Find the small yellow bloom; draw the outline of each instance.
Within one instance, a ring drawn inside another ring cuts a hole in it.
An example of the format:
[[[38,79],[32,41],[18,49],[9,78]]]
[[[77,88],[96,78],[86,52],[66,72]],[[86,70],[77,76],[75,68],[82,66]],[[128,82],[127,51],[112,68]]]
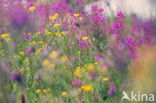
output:
[[[53,20],[56,19],[56,16],[49,16],[49,19]]]
[[[61,62],[64,63],[68,60],[67,56],[65,55],[61,57]]]
[[[52,35],[52,32],[47,32],[48,35]]]
[[[61,33],[62,35],[66,33],[64,32],[63,30]]]
[[[36,44],[36,41],[32,41],[32,44]]]
[[[54,16],[57,17],[58,17],[58,13],[55,13]]]
[[[93,64],[98,64],[98,62],[96,62]]]
[[[55,27],[60,27],[60,24],[56,23],[58,24],[54,24]]]
[[[45,59],[42,63],[43,66],[48,67],[53,67],[56,66],[49,61],[50,60]]]
[[[21,55],[23,55],[26,54],[22,51],[18,53]]]
[[[78,52],[79,56],[81,53],[79,50]]]
[[[80,88],[86,92],[90,92],[93,88],[93,86],[91,85],[85,85],[87,86],[83,86]]]
[[[94,64],[89,64],[85,67],[90,71],[93,71],[94,69]]]
[[[41,93],[41,90],[39,89],[34,92],[38,93]]]
[[[36,7],[34,6],[32,6],[28,8],[30,12],[32,12],[36,10]]]
[[[83,17],[79,17],[79,20],[83,20]]]
[[[60,34],[57,32],[54,34],[57,36]]]
[[[62,94],[61,92],[62,96],[67,96],[67,92],[62,92]]]
[[[11,35],[8,33],[3,33],[5,34],[1,34],[0,37],[3,38],[7,38]]]
[[[80,77],[78,78],[82,77],[82,71],[80,67],[77,67],[75,71],[74,72],[74,76],[76,77]]]
[[[90,38],[87,36],[82,38],[84,40],[88,40]]]
[[[45,89],[44,88],[43,93],[47,93],[49,91]]]
[[[103,79],[104,81],[108,81],[110,79],[108,77],[104,77]]]
[[[81,15],[77,13],[74,14],[75,17],[79,17]]]
[[[52,59],[56,59],[59,55],[60,54],[56,51],[52,51],[50,54],[50,58]]]

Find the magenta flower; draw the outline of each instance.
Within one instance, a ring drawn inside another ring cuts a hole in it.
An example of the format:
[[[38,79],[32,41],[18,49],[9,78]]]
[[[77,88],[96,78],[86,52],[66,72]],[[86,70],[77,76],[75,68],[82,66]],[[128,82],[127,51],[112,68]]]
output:
[[[116,15],[117,18],[121,18],[124,19],[125,18],[124,14],[120,11],[118,11]]]
[[[113,85],[112,85],[109,87],[108,96],[114,96],[116,91],[116,87]]]
[[[91,72],[90,77],[93,79],[97,77],[97,74],[93,73],[92,74]]]
[[[25,34],[27,35],[24,35],[24,40],[30,40],[31,36],[29,34]]]
[[[80,39],[76,40],[76,41],[80,48],[88,48],[90,46],[90,42],[88,41],[86,41],[82,39]]]
[[[9,74],[9,79],[10,79],[17,82],[17,83],[22,84],[23,84],[23,75],[22,77],[21,73],[17,72],[13,72]]]
[[[30,47],[26,50],[24,51],[28,54],[31,54],[35,52],[36,52],[36,48],[34,47]]]
[[[94,61],[100,62],[101,60],[100,56],[95,56],[94,59]]]
[[[71,85],[73,87],[81,86],[82,85],[82,81],[80,80],[74,80]]]

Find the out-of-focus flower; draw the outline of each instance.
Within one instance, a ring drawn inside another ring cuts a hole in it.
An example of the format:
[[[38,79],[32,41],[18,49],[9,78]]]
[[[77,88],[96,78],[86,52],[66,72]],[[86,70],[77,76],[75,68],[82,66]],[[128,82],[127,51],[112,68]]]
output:
[[[66,92],[62,92],[61,95],[63,96],[67,96],[69,94]]]
[[[90,76],[92,79],[97,77],[97,74],[93,73],[91,73]]]
[[[118,11],[116,15],[117,18],[121,18],[124,19],[125,18],[124,14],[120,11]]]
[[[87,70],[92,71],[93,71],[95,67],[94,68],[94,64],[87,64],[87,67],[86,65]]]
[[[54,14],[53,16],[49,16],[49,19],[53,20],[57,18],[58,17],[58,13]]]
[[[36,52],[36,48],[34,47],[30,47],[26,50],[25,51],[27,54],[31,54]]]
[[[60,58],[62,63],[65,63],[68,59],[66,55],[65,55]]]
[[[89,38],[90,37],[86,36],[81,39],[85,40],[88,40]]]
[[[76,41],[78,45],[79,43],[79,47],[82,48],[86,48],[90,46],[90,42],[82,39],[81,38],[77,40]]]
[[[54,67],[55,65],[48,60],[46,58],[44,61],[43,59],[42,65],[46,67]]]
[[[22,51],[19,52],[20,55],[24,55],[26,53]]]
[[[38,89],[34,92],[39,93],[41,93],[41,91],[42,90]]]
[[[96,62],[100,62],[101,61],[101,57],[99,56],[95,56],[94,59]]]
[[[74,76],[77,77],[82,77],[82,71],[80,67],[77,67],[74,72]]]
[[[24,40],[28,40],[32,37],[28,34],[24,35]]]
[[[113,23],[111,27],[111,31],[114,33],[115,33],[119,30],[122,30],[124,28],[124,24],[121,22],[116,21],[116,22]]]
[[[60,54],[56,51],[53,51],[51,52],[49,57],[52,59],[56,59],[59,55]]]
[[[79,17],[81,15],[79,13],[75,13],[74,15],[75,17]]]
[[[98,98],[96,97],[93,98],[94,101],[98,101]]]
[[[8,33],[3,33],[5,34],[1,34],[0,37],[1,38],[7,38],[11,35]]]
[[[36,10],[36,7],[35,6],[31,6],[27,9],[31,12],[32,12]]]
[[[108,81],[110,79],[108,77],[104,77],[103,80],[104,81]]]
[[[114,96],[116,91],[116,87],[114,85],[110,85],[109,87],[108,96]]]
[[[82,81],[80,80],[74,80],[71,85],[72,87],[76,87],[82,85]]]
[[[81,89],[86,92],[90,92],[93,88],[93,86],[91,85],[87,85],[85,86],[81,86]]]
[[[23,85],[23,77],[21,73],[17,72],[13,72],[9,74],[9,78],[12,80],[13,80],[22,85]]]
[[[60,24],[58,23],[53,25],[55,26],[53,27],[60,27]]]
[[[48,91],[49,90],[45,89],[44,88],[43,93],[47,93]]]

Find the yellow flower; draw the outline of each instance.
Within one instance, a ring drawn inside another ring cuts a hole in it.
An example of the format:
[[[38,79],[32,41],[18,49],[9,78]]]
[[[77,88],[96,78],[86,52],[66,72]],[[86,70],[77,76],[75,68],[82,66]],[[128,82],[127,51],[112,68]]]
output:
[[[67,56],[65,55],[61,57],[61,62],[64,63],[68,60]]]
[[[36,41],[32,41],[32,44],[36,44]]]
[[[83,20],[83,18],[81,17],[79,17],[79,20]]]
[[[50,54],[50,58],[52,59],[56,59],[59,55],[60,54],[56,51],[52,51]]]
[[[49,16],[49,19],[53,20],[56,19],[56,16]]]
[[[94,64],[89,64],[85,67],[90,71],[93,71],[94,69]]]
[[[87,36],[82,38],[84,40],[88,40],[90,38]]]
[[[39,93],[41,93],[41,91],[42,90],[38,89],[34,92]]]
[[[58,13],[55,13],[54,16],[57,17],[58,17]]]
[[[45,89],[44,88],[43,93],[47,93],[49,91]]]
[[[57,31],[55,34],[56,36],[60,34],[58,33]]]
[[[108,77],[104,77],[103,79],[104,81],[108,81],[110,79]]]
[[[83,86],[80,88],[86,92],[90,92],[93,88],[93,86],[91,85],[85,85],[87,86]]]
[[[53,67],[56,66],[49,61],[50,60],[45,59],[42,63],[43,66],[49,67]]]
[[[21,55],[23,55],[26,54],[22,51],[18,53]]]
[[[82,71],[80,67],[77,67],[75,71],[74,72],[74,76],[77,77],[82,77]]]
[[[10,36],[10,34],[8,33],[3,33],[5,34],[1,34],[0,37],[2,38],[6,38]]]
[[[67,96],[68,93],[66,92],[62,92],[61,95],[63,96]]]
[[[81,15],[77,13],[74,14],[75,17],[79,17]]]
[[[34,6],[32,6],[28,8],[30,12],[32,12],[36,10],[36,7]]]
[[[52,35],[52,32],[47,32],[48,35]]]
[[[60,24],[58,23],[53,25],[56,27],[60,27]]]
[[[78,52],[79,56],[81,53],[79,50]]]
[[[96,62],[93,64],[98,64],[98,62]]]
[[[63,30],[61,33],[62,35],[66,33],[64,32]]]

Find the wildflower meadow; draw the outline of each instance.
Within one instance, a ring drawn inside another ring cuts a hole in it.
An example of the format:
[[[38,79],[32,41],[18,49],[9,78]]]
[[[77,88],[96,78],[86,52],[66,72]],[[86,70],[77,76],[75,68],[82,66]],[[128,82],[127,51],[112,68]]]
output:
[[[0,103],[156,103],[156,55],[156,20],[155,16],[147,19],[141,19],[134,15],[128,15],[120,9],[111,16],[106,14],[104,9],[96,5],[92,5],[88,12],[85,8],[86,5],[92,2],[92,0],[0,0]]]

